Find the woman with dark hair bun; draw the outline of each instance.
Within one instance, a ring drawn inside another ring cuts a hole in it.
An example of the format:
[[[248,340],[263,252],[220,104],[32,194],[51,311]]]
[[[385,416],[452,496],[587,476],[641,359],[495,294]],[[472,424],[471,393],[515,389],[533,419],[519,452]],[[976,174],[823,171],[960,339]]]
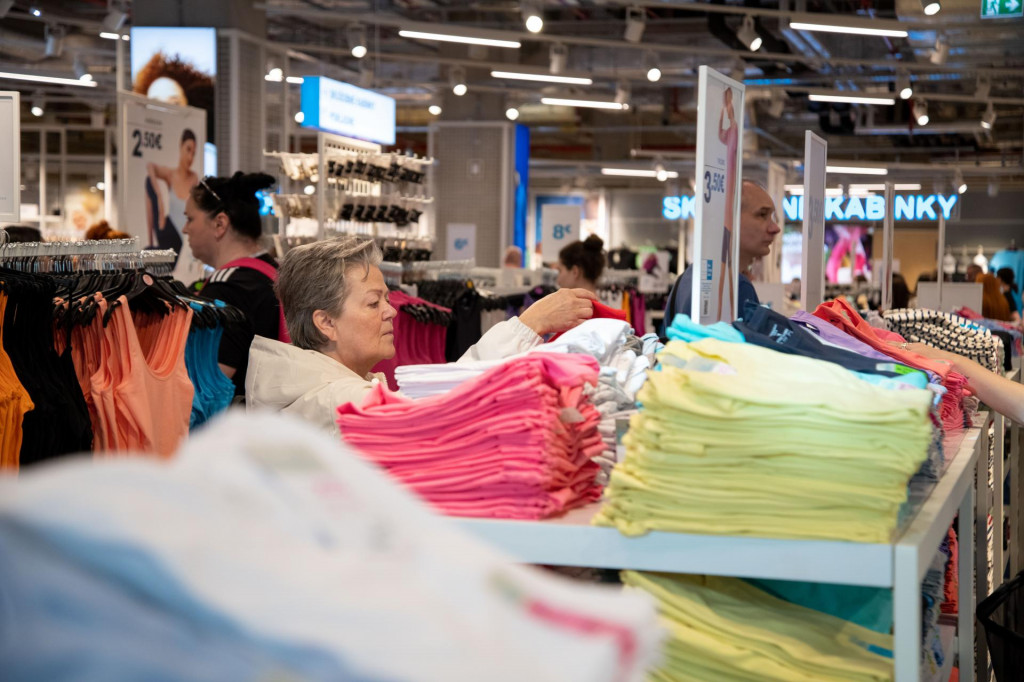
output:
[[[257,191],[271,187],[276,182],[272,176],[262,173],[245,174],[238,171],[232,178],[209,177],[199,180],[190,192],[185,207],[186,224],[183,231],[195,257],[216,270],[203,284],[200,294],[204,298],[224,301],[245,313],[246,323],[226,326],[220,345],[218,361],[223,372],[235,383],[236,395],[244,395],[245,377],[250,346],[255,335],[283,340],[283,326],[279,303],[274,292],[278,264],[261,246],[259,242],[262,232]]]
[[[562,288],[581,288],[596,294],[597,283],[604,270],[606,258],[603,248],[603,240],[596,235],[589,235],[586,240],[573,242],[562,249],[559,254],[559,260],[557,264],[558,274],[557,285]]]

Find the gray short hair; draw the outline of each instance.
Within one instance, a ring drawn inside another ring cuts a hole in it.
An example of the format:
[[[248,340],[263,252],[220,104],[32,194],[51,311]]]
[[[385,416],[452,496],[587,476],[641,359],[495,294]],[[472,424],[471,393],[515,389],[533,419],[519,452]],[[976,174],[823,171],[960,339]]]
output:
[[[303,349],[320,350],[330,342],[314,324],[313,315],[315,311],[322,310],[335,317],[340,315],[350,290],[346,277],[349,270],[358,267],[368,273],[371,266],[379,266],[382,260],[381,252],[373,240],[356,236],[344,236],[296,247],[287,253],[280,264],[276,286],[276,292],[280,300],[286,323],[293,345]]]

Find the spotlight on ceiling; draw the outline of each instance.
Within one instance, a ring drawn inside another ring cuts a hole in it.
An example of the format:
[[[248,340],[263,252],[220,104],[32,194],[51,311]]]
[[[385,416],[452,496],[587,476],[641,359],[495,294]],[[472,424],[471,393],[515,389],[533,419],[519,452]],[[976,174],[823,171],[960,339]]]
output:
[[[665,182],[669,177],[669,172],[661,161],[656,162],[654,167],[656,180],[660,182]]]
[[[92,76],[80,55],[76,55],[73,61],[73,70],[75,75],[80,81],[89,82],[93,80],[93,76]]]
[[[945,36],[940,35],[937,39],[933,50],[929,58],[931,62],[936,65],[941,65],[945,64],[948,58],[950,49],[948,42]]]
[[[752,52],[758,51],[763,44],[763,40],[756,30],[754,24],[754,18],[750,15],[745,15],[740,27],[736,33],[738,39]]]
[[[40,17],[42,13],[41,9],[35,6],[31,6],[29,11],[32,15],[36,17]]]
[[[624,39],[629,42],[634,43],[640,43],[645,29],[645,11],[643,7],[629,7],[626,11],[626,26],[624,34]]]
[[[434,104],[428,107],[428,111],[431,115],[436,116],[440,115],[442,112],[442,107],[438,105]]]
[[[45,45],[44,55],[47,57],[57,57],[61,56],[63,48],[63,40],[65,32],[63,27],[56,25],[51,26],[49,24],[44,27]]]
[[[913,89],[911,83],[910,76],[907,74],[902,74],[897,77],[896,84],[896,91],[901,99],[906,100],[911,98],[913,94]]]
[[[986,109],[982,116],[981,122],[980,126],[986,130],[991,130],[997,117],[993,103],[989,101]]]
[[[979,77],[976,84],[976,88],[974,94],[975,99],[981,101],[988,99],[991,92],[991,80],[986,77]]]
[[[457,96],[462,96],[466,94],[468,90],[466,83],[465,69],[460,66],[454,66],[449,71],[449,79],[453,93]]]
[[[644,54],[644,66],[646,70],[647,79],[651,82],[656,82],[660,80],[662,76],[662,73],[658,65],[657,55],[653,52],[649,51]]]
[[[33,98],[32,103],[30,110],[33,116],[38,117],[43,116],[44,112],[44,101],[41,96],[37,96]]]
[[[304,122],[304,113],[303,111],[299,111],[294,115],[294,119],[296,123],[301,124]]]
[[[126,22],[128,15],[123,6],[118,1],[110,4],[109,10],[102,22],[102,27],[105,32],[119,32]]]
[[[925,15],[928,16],[933,16],[941,10],[941,5],[939,0],[921,0],[922,7]]]
[[[518,108],[514,106],[511,106],[506,109],[505,114],[509,120],[514,121],[518,119],[520,115]]]
[[[954,176],[953,185],[956,190],[958,194],[964,194],[967,190],[967,184],[960,169],[957,169]]]
[[[928,106],[926,101],[922,99],[918,99],[913,102],[913,114],[918,125],[920,126],[924,126],[928,124],[930,120],[928,113]]]
[[[568,61],[568,48],[565,44],[559,43],[555,43],[549,48],[550,72],[553,74],[560,74],[566,70]]]
[[[532,33],[539,33],[543,28],[544,23],[540,11],[539,6],[534,2],[527,2],[525,1],[521,3],[521,12],[523,20],[528,31]]]
[[[631,96],[631,90],[629,84],[623,81],[617,84],[614,100],[616,103],[623,104],[628,104]]]
[[[365,57],[368,51],[367,46],[367,39],[365,26],[358,24],[350,24],[346,30],[346,35],[349,48],[352,56],[358,59]]]
[[[283,69],[276,67],[270,68],[265,76],[265,80],[271,82],[281,82],[283,79]]]

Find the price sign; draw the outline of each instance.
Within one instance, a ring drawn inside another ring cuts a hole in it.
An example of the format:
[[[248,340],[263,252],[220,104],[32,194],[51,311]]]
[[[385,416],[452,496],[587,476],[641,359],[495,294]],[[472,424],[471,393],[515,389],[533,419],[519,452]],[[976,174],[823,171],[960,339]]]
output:
[[[459,224],[449,223],[447,227],[446,252],[446,260],[454,261],[467,260],[476,260],[476,238],[477,226],[473,224]]]
[[[744,86],[705,66],[699,68],[696,178],[700,194],[696,202],[694,240],[694,284],[692,288],[691,315],[702,324],[736,320],[738,306],[739,244],[740,221],[739,212],[742,171],[742,147]]]
[[[569,205],[547,204],[542,207],[542,258],[545,263],[553,263],[557,261],[559,252],[567,245],[581,239],[580,228],[582,207],[578,205]]]
[[[119,228],[139,238],[143,246],[174,250],[180,255],[173,276],[188,284],[203,276],[202,265],[192,257],[186,236],[181,233],[185,223],[184,208],[191,189],[205,175],[203,150],[206,139],[206,112],[201,109],[179,106],[123,93],[119,96],[122,136],[122,148],[128,151],[119,157],[119,187],[121,194]]]

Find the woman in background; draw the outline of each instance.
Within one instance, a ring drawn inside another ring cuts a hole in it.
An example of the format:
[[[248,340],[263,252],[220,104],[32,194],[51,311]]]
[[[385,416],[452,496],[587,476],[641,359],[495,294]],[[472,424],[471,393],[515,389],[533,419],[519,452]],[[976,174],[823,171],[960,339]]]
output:
[[[574,242],[566,246],[560,251],[557,265],[558,273],[557,285],[561,288],[570,288],[583,289],[596,295],[598,281],[603,273],[606,261],[606,257],[603,247],[603,240],[596,235],[589,235],[586,240]]]

